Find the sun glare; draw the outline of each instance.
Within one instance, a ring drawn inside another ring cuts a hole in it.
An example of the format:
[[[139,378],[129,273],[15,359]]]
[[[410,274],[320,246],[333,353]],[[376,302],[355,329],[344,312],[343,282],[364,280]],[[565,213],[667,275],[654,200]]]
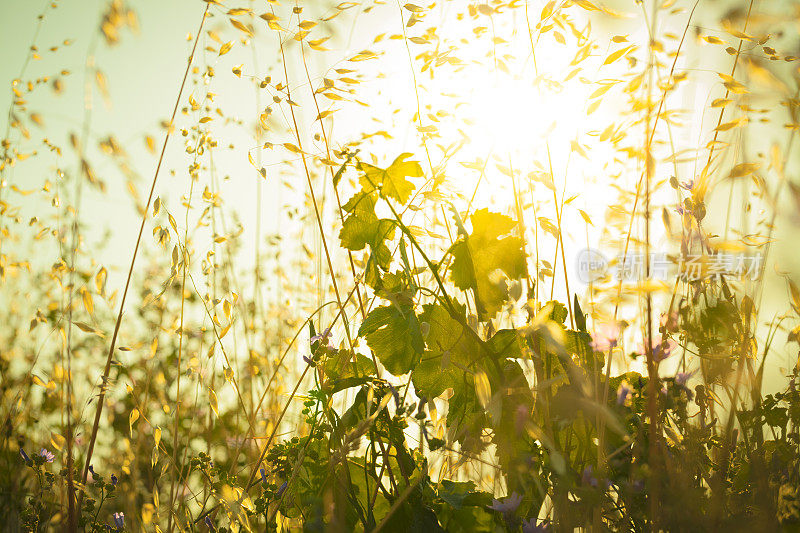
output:
[[[491,146],[500,153],[522,154],[541,145],[545,139],[575,134],[580,127],[582,111],[580,106],[576,104],[578,95],[571,91],[571,86],[563,87],[559,90],[543,87],[543,83],[529,77],[515,77],[507,76],[497,79],[474,76],[468,102],[475,117],[472,142]]]

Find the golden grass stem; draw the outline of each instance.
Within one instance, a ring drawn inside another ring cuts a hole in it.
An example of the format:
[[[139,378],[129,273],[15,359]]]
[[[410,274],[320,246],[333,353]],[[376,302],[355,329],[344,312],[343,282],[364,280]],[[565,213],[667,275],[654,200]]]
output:
[[[156,185],[159,173],[173,127],[174,122],[180,103],[183,91],[195,54],[201,33],[206,20],[210,4],[206,4],[203,14],[185,70],[171,116],[151,185],[141,222],[122,296],[120,306],[101,380],[100,390],[97,400],[94,420],[87,450],[82,478],[82,484],[86,483],[99,427],[104,404],[111,364],[122,319],[125,304],[135,263]],[[78,508],[78,516],[80,516],[80,502]]]

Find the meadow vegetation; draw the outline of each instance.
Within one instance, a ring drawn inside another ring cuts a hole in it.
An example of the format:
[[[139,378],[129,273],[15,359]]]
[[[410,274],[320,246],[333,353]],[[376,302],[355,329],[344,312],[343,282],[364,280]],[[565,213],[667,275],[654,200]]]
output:
[[[51,0],[31,25],[37,28],[11,84],[0,162],[0,420],[0,528],[9,531],[407,531],[498,532],[575,531],[800,531],[800,295],[795,238],[800,202],[796,132],[800,125],[800,3],[793,1],[586,0],[382,1],[186,0],[179,9],[194,26],[183,45],[186,61],[174,72],[142,72],[138,83],[169,86],[168,101],[114,101],[114,50],[143,38],[148,2],[104,0],[88,35],[74,35],[60,20],[67,4]],[[157,125],[147,131],[103,130],[95,124],[114,106],[126,107]],[[76,123],[60,119],[70,89],[83,104]],[[79,45],[87,50],[79,65],[59,65],[60,54]],[[579,257],[596,259],[589,271]]]

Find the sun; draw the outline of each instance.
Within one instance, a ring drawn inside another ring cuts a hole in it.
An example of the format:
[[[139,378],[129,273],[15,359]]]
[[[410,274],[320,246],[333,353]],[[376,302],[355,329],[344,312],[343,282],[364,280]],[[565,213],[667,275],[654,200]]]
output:
[[[562,140],[564,136],[575,135],[580,128],[583,111],[579,103],[581,95],[570,85],[555,87],[545,82],[543,78],[527,75],[489,77],[477,75],[471,78],[468,100],[471,113],[475,116],[472,141],[493,147],[497,153],[509,153],[518,156],[534,151],[550,139]]]

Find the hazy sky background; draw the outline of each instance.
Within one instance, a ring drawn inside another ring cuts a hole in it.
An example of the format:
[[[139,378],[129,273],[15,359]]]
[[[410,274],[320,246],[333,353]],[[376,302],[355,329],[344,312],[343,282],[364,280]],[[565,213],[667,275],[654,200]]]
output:
[[[91,105],[88,154],[96,172],[109,186],[105,195],[85,185],[80,214],[92,259],[110,268],[109,287],[120,286],[138,229],[139,220],[122,176],[111,159],[99,153],[98,141],[112,134],[127,153],[130,166],[140,178],[134,182],[143,200],[146,196],[164,135],[160,122],[170,116],[191,45],[186,34],[195,35],[205,4],[198,0],[143,0],[129,3],[138,17],[138,33],[123,28],[118,45],[107,46],[96,30],[107,1],[78,0],[48,8],[36,41],[42,59],[29,62],[24,79],[56,75],[65,68],[72,73],[63,77],[64,93],[56,97],[50,88],[41,88],[27,98],[29,111],[39,112],[44,117],[46,135],[66,150],[62,159],[51,154],[29,159],[7,173],[6,181],[26,190],[40,188],[45,179],[55,180],[56,166],[74,174],[78,169],[66,139],[70,131],[79,135],[84,124],[84,64],[96,35],[95,64],[106,74],[110,98],[105,101],[90,73]],[[245,225],[244,243],[254,243],[255,210],[261,208],[263,232],[279,230],[279,223],[286,224],[285,204],[302,206],[306,180],[298,178],[297,167],[283,163],[291,158],[283,149],[262,150],[262,163],[268,174],[260,207],[255,202],[259,176],[246,159],[246,148],[255,148],[250,129],[258,108],[250,76],[271,74],[276,81],[282,79],[274,33],[262,30],[256,36],[256,64],[250,46],[243,46],[225,16],[217,16],[208,20],[206,29],[217,30],[223,41],[236,40],[233,50],[223,57],[201,50],[207,45],[220,46],[205,36],[201,39],[195,66],[212,65],[217,74],[210,90],[218,95],[216,102],[229,117],[242,118],[244,125],[219,125],[213,130],[221,145],[234,142],[235,150],[216,149],[214,157],[223,184],[226,207],[236,211]],[[373,74],[379,69],[387,75],[358,87],[356,96],[369,95],[370,107],[325,101],[324,106],[342,107],[331,134],[335,144],[357,139],[361,132],[387,129],[395,136],[379,155],[389,158],[403,150],[421,153],[416,132],[410,119],[416,106],[406,50],[399,41],[387,46],[387,54],[376,61],[346,64],[345,59],[370,46],[376,34],[400,32],[398,8],[390,3],[365,15],[354,7],[337,20],[335,36],[325,44],[332,51],[309,55],[311,75],[315,85],[335,67],[357,68]],[[36,29],[36,19],[48,3],[37,0],[0,0],[0,109],[9,109],[11,81],[18,76]],[[701,81],[676,96],[684,109],[700,109],[720,95],[714,67],[729,69],[729,58],[717,49],[697,48],[686,56],[684,65]],[[187,162],[181,135],[172,136],[156,191],[183,226],[179,197],[187,192]],[[298,111],[307,153],[321,153],[323,146],[311,140],[313,116],[296,46],[287,46],[294,99],[303,103]],[[23,218],[52,216],[56,212],[36,196],[22,198]],[[36,259],[51,264],[60,254],[51,239],[35,243]],[[608,21],[597,33],[623,33],[642,24],[637,20]],[[695,20],[704,27],[712,24],[725,2],[710,2]],[[774,275],[764,302],[774,295],[784,305],[785,283]],[[319,257],[320,243],[316,229],[310,225],[301,240]],[[603,211],[605,197],[600,193],[580,200],[585,210]],[[716,117],[702,115],[687,120],[692,137]],[[557,120],[577,97],[570,96],[549,106]],[[303,18],[313,19],[329,11],[327,3],[307,7]],[[571,172],[588,174],[601,161],[575,162]],[[276,144],[296,141],[278,128],[265,139]],[[21,143],[21,151],[44,150],[38,141],[41,134],[32,129],[34,141]],[[188,82],[180,105],[185,105],[189,94],[202,95],[205,90]],[[100,250],[96,245],[108,227],[112,230],[108,246]],[[156,156],[146,149],[144,139],[149,133],[156,141]],[[601,217],[589,240],[596,243],[602,227]],[[245,64],[241,80],[231,74],[232,67]],[[254,257],[252,248],[242,250],[244,265]],[[676,140],[687,145],[705,144],[689,137]],[[180,116],[176,125],[192,124],[194,119]],[[68,180],[64,198],[72,198],[72,182]],[[790,263],[797,256],[791,250],[781,258]],[[151,221],[145,228],[145,240],[151,242]],[[266,94],[261,94],[260,109],[270,103]],[[609,2],[630,10],[632,2]],[[674,31],[681,32],[681,19],[673,20]],[[435,102],[435,89],[423,96]],[[194,244],[202,254],[206,248],[202,241]],[[292,180],[294,187],[281,186],[281,180]],[[570,184],[580,192],[586,184]],[[390,102],[404,110],[396,114]],[[71,39],[72,45],[62,46],[63,39]],[[48,52],[50,46],[60,46],[57,52]],[[321,186],[320,198],[330,191]],[[563,58],[549,57],[557,65]],[[255,7],[256,14],[267,9]]]

